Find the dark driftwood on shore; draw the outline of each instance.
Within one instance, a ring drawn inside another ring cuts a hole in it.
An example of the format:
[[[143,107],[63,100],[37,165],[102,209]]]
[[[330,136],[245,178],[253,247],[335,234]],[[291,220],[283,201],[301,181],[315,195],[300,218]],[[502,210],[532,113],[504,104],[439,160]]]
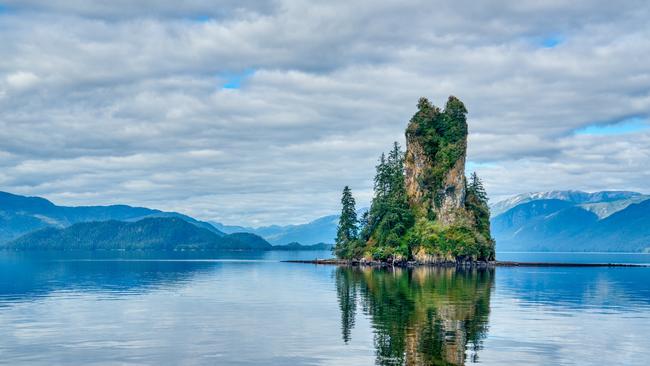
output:
[[[291,263],[302,263],[309,264],[332,265],[365,266],[397,266],[401,267],[422,266],[439,266],[443,267],[458,266],[462,267],[475,266],[484,267],[488,266],[505,267],[650,267],[650,265],[644,264],[622,263],[564,263],[542,262],[518,262],[508,261],[478,262],[474,263],[468,262],[455,263],[451,262],[428,264],[413,262],[402,262],[393,264],[386,262],[365,262],[335,259],[315,259],[313,260],[287,260],[282,262]]]

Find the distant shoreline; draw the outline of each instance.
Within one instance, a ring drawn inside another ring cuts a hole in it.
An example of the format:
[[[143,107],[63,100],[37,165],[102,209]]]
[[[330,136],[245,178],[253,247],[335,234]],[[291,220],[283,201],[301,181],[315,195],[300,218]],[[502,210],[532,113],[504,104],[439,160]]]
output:
[[[369,262],[353,261],[337,259],[315,259],[311,260],[287,260],[281,262],[290,263],[300,263],[305,264],[328,265],[355,266],[382,267],[421,267],[419,266],[438,267],[483,268],[488,267],[643,267],[648,268],[650,265],[646,264],[626,263],[591,263],[535,262],[502,261],[484,262],[461,262],[457,263],[451,262],[429,263],[407,262],[402,262],[394,264],[386,262],[381,262],[375,261]]]

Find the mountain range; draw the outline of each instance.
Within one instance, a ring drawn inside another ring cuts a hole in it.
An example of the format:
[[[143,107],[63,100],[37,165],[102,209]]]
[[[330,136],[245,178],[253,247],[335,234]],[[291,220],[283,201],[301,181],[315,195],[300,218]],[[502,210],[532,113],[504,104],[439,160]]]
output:
[[[198,226],[178,217],[152,217],[133,222],[129,222],[112,220],[77,223],[65,228],[48,227],[27,234],[5,244],[5,249],[16,250],[172,250],[176,251],[183,250],[269,250],[273,247],[262,238],[254,234],[246,233],[241,233],[226,235],[219,235],[212,231]]]
[[[553,199],[571,202],[597,214],[599,217],[603,218],[626,207],[631,204],[643,201],[650,197],[637,192],[623,191],[604,191],[591,193],[573,190],[567,190],[563,191],[558,191],[536,192],[517,195],[508,199],[498,202],[490,206],[491,213],[492,217],[496,217],[517,205],[533,201]]]
[[[497,213],[492,219],[492,235],[496,238],[498,251],[587,251],[650,252],[650,197],[636,192],[612,191],[589,193],[577,191],[555,191],[520,195],[494,205],[493,212]]]
[[[237,226],[230,226],[215,222],[210,222],[217,229],[227,234],[238,232],[244,232],[253,233],[263,237],[272,244],[276,245],[296,242],[307,245],[322,243],[333,243],[336,236],[336,232],[339,216],[337,215],[328,215],[309,222],[304,224],[282,226],[278,225],[265,226],[256,228]]]
[[[288,240],[273,246],[261,236],[244,230],[234,230],[224,233],[211,224],[176,212],[166,212],[148,208],[123,205],[99,206],[59,206],[43,198],[22,196],[0,191],[0,248],[15,250],[102,250],[106,249],[117,250],[321,250],[331,248],[329,244],[304,245]]]
[[[50,246],[44,236],[67,238],[66,242],[80,236],[87,227],[74,225],[84,223],[95,228],[97,232],[110,232],[107,228],[119,232],[113,240],[119,241],[128,237],[133,247],[162,245],[161,241],[176,246],[176,250],[189,248],[187,242],[183,243],[174,239],[174,235],[190,235],[194,238],[208,237],[207,231],[211,240],[196,240],[194,244],[202,248],[245,249],[270,247],[259,241],[269,242],[276,250],[313,250],[328,249],[335,239],[339,215],[328,215],[304,224],[280,226],[274,225],[255,228],[201,221],[179,213],[123,205],[70,207],[58,206],[43,198],[20,196],[0,191],[0,244],[14,241],[15,248],[28,245],[25,240],[40,240],[44,246]],[[628,191],[608,191],[591,193],[567,190],[521,194],[491,205],[492,219],[492,235],[497,240],[497,251],[622,251],[637,252],[650,251],[650,196]],[[155,223],[158,231],[169,235],[164,241],[161,235],[158,244],[149,244],[144,240],[136,240],[127,234],[140,225],[143,229]],[[41,229],[48,229],[37,236],[26,237],[16,240],[21,236],[34,234]],[[154,218],[171,220],[141,221]],[[182,224],[178,220],[191,224],[192,228]],[[255,236],[246,236],[238,233],[247,233]],[[105,224],[112,220],[120,223]],[[203,230],[194,233],[194,228]]]
[[[197,226],[210,231],[219,236],[226,235],[210,224],[176,212],[165,212],[158,210],[141,207],[135,207],[124,205],[98,206],[83,206],[73,207],[56,205],[48,200],[38,197],[27,197],[0,191],[0,243],[10,241],[30,232],[47,227],[64,228],[77,223],[114,220],[132,222],[153,217],[176,217]]]

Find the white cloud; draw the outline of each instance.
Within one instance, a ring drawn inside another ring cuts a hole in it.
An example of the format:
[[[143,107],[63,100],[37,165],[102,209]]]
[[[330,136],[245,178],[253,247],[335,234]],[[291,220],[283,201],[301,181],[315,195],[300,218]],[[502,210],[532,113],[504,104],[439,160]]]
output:
[[[181,211],[198,217],[240,224],[295,223],[336,211],[341,187],[349,183],[364,206],[368,204],[376,156],[394,140],[403,141],[403,131],[420,95],[442,105],[450,93],[459,96],[469,108],[470,140],[469,157],[477,166],[493,197],[544,189],[631,189],[649,192],[643,167],[649,165],[647,133],[612,136],[575,136],[572,131],[596,124],[609,124],[632,117],[648,118],[650,111],[650,72],[646,60],[650,50],[649,5],[639,0],[616,4],[607,1],[478,3],[464,0],[452,2],[405,1],[334,1],[316,4],[307,1],[225,2],[216,7],[213,2],[121,2],[108,7],[97,1],[9,1],[0,22],[0,189],[48,197],[62,204],[124,203]],[[239,89],[223,89],[229,75],[245,75]],[[543,39],[559,36],[562,41],[553,47],[541,47]]]
[[[39,80],[38,76],[30,72],[19,71],[7,75],[6,80],[7,85],[11,88],[21,90],[27,89],[37,84]]]

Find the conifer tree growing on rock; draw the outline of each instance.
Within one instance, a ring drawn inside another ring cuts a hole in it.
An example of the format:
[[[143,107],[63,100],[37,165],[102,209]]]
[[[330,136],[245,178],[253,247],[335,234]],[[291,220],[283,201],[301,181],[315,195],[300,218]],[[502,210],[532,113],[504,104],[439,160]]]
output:
[[[475,196],[481,203],[487,206],[488,202],[488,198],[481,179],[478,176],[476,172],[473,172],[470,178],[468,185],[467,194]]]
[[[333,249],[335,256],[342,258],[350,258],[354,257],[358,239],[358,222],[355,205],[355,200],[349,187],[345,186],[343,190],[341,201],[342,205],[342,209],[337,230],[337,235],[334,248]]]
[[[404,154],[396,141],[387,158],[382,154],[379,161],[375,178],[375,193],[367,219],[362,231],[361,240],[368,244],[366,249],[370,250],[370,256],[374,259],[380,259],[395,258],[406,259],[410,256],[408,247],[403,239],[408,230],[413,224],[413,216],[409,205],[404,183]]]
[[[488,202],[488,197],[484,187],[482,181],[475,172],[473,172],[467,186],[467,192],[465,202],[467,210],[472,216],[474,220],[473,224],[480,238],[486,240],[480,248],[479,258],[490,260],[495,260],[494,246],[494,242],[491,237],[490,228],[490,214]]]

